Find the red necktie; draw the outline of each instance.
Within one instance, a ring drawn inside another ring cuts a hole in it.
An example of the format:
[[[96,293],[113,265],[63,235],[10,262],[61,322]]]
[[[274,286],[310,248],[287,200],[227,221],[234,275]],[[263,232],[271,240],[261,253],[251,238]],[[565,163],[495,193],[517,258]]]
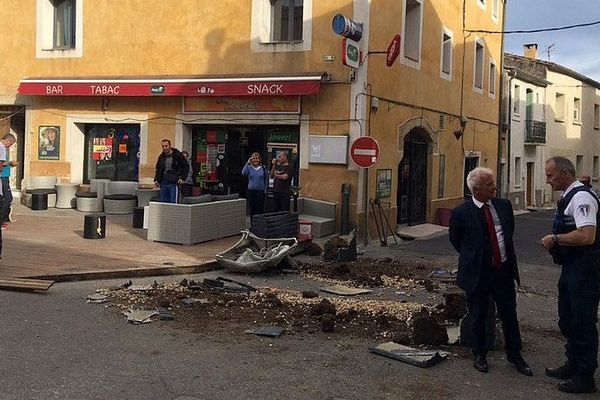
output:
[[[483,209],[487,224],[492,250],[492,267],[496,268],[500,268],[501,264],[501,255],[495,227],[492,215],[488,204],[484,204],[482,207]]]

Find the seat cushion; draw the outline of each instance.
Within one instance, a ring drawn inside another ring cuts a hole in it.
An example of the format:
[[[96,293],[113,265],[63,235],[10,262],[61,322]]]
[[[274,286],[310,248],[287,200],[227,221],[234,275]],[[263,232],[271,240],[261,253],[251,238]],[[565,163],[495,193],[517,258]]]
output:
[[[212,202],[214,197],[213,195],[207,194],[206,195],[196,196],[191,196],[185,197],[182,199],[182,203],[185,204],[196,204]]]
[[[111,195],[106,195],[105,194],[104,199],[113,200],[137,200],[137,196],[129,194],[109,194]]]
[[[85,198],[95,198],[97,197],[97,193],[95,192],[76,192],[75,195],[76,197]]]
[[[222,195],[214,195],[213,197],[214,201],[229,200],[237,199],[239,198],[239,194],[237,193],[232,193],[234,194]]]
[[[29,189],[25,191],[28,194],[56,194],[56,190],[54,189]]]

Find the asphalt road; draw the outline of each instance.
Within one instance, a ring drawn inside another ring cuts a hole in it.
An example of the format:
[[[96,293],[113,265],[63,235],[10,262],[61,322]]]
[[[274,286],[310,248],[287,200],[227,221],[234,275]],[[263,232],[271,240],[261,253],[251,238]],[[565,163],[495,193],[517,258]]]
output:
[[[176,328],[175,324],[163,320],[140,326],[128,324],[118,311],[100,304],[86,304],[83,299],[98,288],[122,283],[124,280],[80,282],[56,284],[46,294],[0,291],[0,399],[84,400],[89,399],[253,399],[500,399],[565,398],[556,389],[556,381],[543,376],[543,368],[561,362],[562,342],[556,326],[556,284],[558,269],[552,267],[536,242],[549,225],[549,214],[532,213],[517,217],[517,246],[521,261],[521,272],[526,285],[518,293],[519,313],[524,343],[524,355],[532,365],[535,375],[532,379],[521,376],[507,364],[501,351],[490,354],[490,374],[482,374],[474,370],[464,350],[447,349],[451,352],[449,359],[429,369],[422,369],[371,354],[367,348],[377,344],[371,341],[318,332],[313,334],[286,334],[277,339],[264,339],[244,334],[239,328],[217,335]],[[379,252],[383,256],[420,257],[433,255],[447,258],[454,252],[447,243],[447,237],[410,242],[385,249],[370,249],[369,253]],[[299,276],[247,277],[252,284],[294,286],[304,284]],[[159,281],[178,282],[182,277],[160,277]]]
[[[531,212],[515,216],[515,228],[514,241],[516,250],[519,263],[553,266],[551,258],[540,243],[541,237],[550,232],[552,225],[553,211],[546,211]],[[398,246],[394,245],[390,246],[392,252],[398,250],[399,252],[406,251],[417,254],[421,254],[437,256],[457,256],[456,252],[449,242],[447,234],[445,234],[434,238],[425,240],[402,241]],[[379,254],[377,248],[371,250],[372,254]]]

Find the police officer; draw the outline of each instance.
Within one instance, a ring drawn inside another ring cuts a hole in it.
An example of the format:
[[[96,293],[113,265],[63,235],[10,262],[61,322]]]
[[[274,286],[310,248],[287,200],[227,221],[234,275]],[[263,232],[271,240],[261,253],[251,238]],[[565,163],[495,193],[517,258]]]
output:
[[[570,393],[593,393],[597,391],[594,379],[594,373],[597,367],[598,335],[596,324],[600,290],[600,264],[596,261],[598,249],[600,249],[600,233],[599,200],[588,188],[577,180],[575,169],[571,161],[563,157],[552,157],[546,162],[545,169],[548,184],[555,190],[564,190],[556,210],[552,233],[541,238],[542,245],[552,254],[555,263],[562,265],[562,272],[558,283],[559,295],[558,301],[559,325],[561,332],[567,341],[565,348],[566,361],[561,367],[545,369],[546,375],[563,380],[559,385],[559,390]]]

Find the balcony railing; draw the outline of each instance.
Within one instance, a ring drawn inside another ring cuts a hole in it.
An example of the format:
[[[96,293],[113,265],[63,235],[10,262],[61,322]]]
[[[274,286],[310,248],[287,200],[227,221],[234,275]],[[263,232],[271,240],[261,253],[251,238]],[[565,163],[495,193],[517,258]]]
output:
[[[541,121],[531,120],[525,120],[525,144],[546,144],[546,123]]]

